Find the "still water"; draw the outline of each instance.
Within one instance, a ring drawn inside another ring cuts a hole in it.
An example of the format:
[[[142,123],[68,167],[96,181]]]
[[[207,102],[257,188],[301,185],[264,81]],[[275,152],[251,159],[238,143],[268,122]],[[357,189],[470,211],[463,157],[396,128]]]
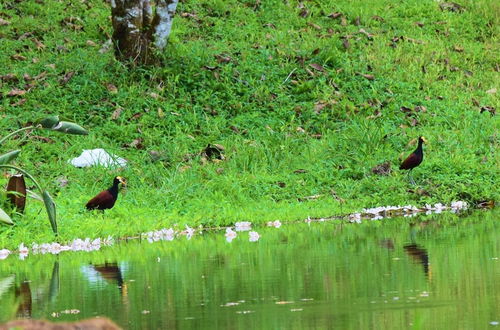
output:
[[[195,236],[189,240],[182,236],[170,242],[136,242],[121,243],[98,252],[66,252],[59,255],[32,255],[23,261],[13,256],[0,262],[0,323],[15,318],[43,318],[54,321],[70,321],[102,315],[109,317],[124,328],[133,329],[392,329],[500,329],[500,213],[496,211],[477,211],[467,215],[443,214],[406,218],[387,219],[356,224],[333,222],[283,225],[279,228],[252,228],[260,233],[259,242],[249,242],[248,232],[242,232],[230,243],[226,242],[223,231]]]

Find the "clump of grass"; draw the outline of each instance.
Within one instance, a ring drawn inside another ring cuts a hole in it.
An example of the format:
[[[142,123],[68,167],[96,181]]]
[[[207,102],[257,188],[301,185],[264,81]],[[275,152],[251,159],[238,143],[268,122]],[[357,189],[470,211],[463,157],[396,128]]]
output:
[[[443,11],[435,1],[408,1],[401,4],[380,0],[361,3],[346,1],[297,2],[269,1],[187,1],[180,4],[163,66],[129,70],[115,60],[112,51],[99,52],[111,32],[108,5],[98,0],[70,4],[49,0],[40,5],[35,1],[4,1],[0,6],[0,16],[11,24],[0,27],[2,42],[0,54],[2,129],[10,129],[15,122],[21,125],[41,115],[55,112],[90,129],[88,138],[72,140],[57,138],[51,143],[29,143],[19,163],[38,174],[51,191],[57,191],[61,238],[131,234],[175,223],[204,224],[225,224],[240,220],[262,221],[332,215],[378,205],[447,202],[458,199],[473,202],[485,199],[498,199],[498,118],[493,114],[498,107],[498,64],[497,3],[491,0],[462,1],[463,12]],[[105,216],[83,212],[85,201],[104,188],[117,172],[100,168],[74,169],[66,162],[83,150],[100,147],[129,160],[131,165],[120,173],[129,181],[129,190]],[[32,209],[12,228],[1,227],[0,246],[22,241],[47,240],[51,232],[39,231],[39,210]],[[421,135],[427,138],[424,163],[413,172],[419,187],[410,186],[402,173],[396,170],[400,160],[415,148],[407,143]],[[221,162],[203,161],[200,153],[210,142],[224,145],[226,160]],[[370,169],[388,160],[394,170],[387,176],[374,175]],[[57,181],[50,181],[55,171],[69,182],[61,188]],[[23,95],[8,96],[13,89],[26,91]],[[161,155],[155,162],[149,154]]]

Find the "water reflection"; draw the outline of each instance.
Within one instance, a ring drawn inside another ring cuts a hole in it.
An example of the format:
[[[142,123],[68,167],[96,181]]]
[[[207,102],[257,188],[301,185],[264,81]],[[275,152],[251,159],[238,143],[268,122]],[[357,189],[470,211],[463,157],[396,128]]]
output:
[[[429,257],[426,249],[414,243],[410,244],[404,245],[404,249],[407,254],[416,262],[422,265],[424,273],[430,280],[431,277],[429,261]]]
[[[300,224],[259,230],[261,237],[258,242],[248,242],[248,236],[238,235],[229,244],[222,235],[206,233],[199,237],[159,242],[118,244],[103,251],[94,253],[81,252],[57,256],[37,255],[25,261],[5,260],[0,263],[0,322],[17,317],[44,318],[53,321],[71,321],[103,315],[111,318],[125,329],[141,329],[193,328],[200,329],[229,328],[233,329],[326,328],[361,329],[411,328],[414,323],[423,328],[483,328],[498,319],[497,294],[500,290],[500,238],[498,234],[500,225],[495,217],[479,214],[476,218],[460,219],[455,215],[431,218],[427,221],[411,220],[416,224],[409,226],[408,219],[401,218],[385,223],[364,223],[360,225],[325,223]],[[453,254],[448,253],[450,242],[461,245]],[[481,313],[468,313],[460,311],[473,310],[481,305]],[[434,277],[431,284],[430,256],[432,256]]]
[[[20,286],[16,286],[15,290],[15,294],[17,301],[18,305],[16,313],[16,316],[22,318],[30,318],[32,314],[32,295],[29,281],[23,281]]]
[[[127,287],[125,282],[124,284],[122,273],[120,268],[116,262],[107,263],[107,262],[103,264],[95,264],[90,266],[99,274],[100,278],[101,277],[110,283],[117,286],[121,296],[127,296]]]

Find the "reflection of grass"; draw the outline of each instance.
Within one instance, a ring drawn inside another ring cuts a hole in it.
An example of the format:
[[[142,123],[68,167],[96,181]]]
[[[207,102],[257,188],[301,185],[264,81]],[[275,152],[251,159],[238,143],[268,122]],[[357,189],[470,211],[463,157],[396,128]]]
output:
[[[398,5],[381,0],[358,3],[343,1],[304,2],[310,15],[303,18],[293,2],[264,1],[253,11],[253,1],[189,1],[179,4],[179,11],[196,14],[195,18],[177,16],[164,67],[126,71],[109,53],[101,54],[86,42],[104,43],[110,30],[106,5],[100,0],[88,0],[91,10],[81,3],[68,5],[53,0],[38,4],[34,1],[3,1],[0,8],[12,24],[0,28],[3,39],[0,55],[1,74],[15,73],[21,81],[1,83],[0,93],[24,87],[23,73],[33,77],[46,70],[47,76],[23,96],[27,102],[20,106],[12,106],[19,98],[1,98],[2,130],[12,129],[12,123],[23,123],[43,113],[57,113],[90,129],[91,135],[83,139],[58,136],[53,144],[38,142],[28,144],[19,162],[40,177],[66,176],[70,184],[60,189],[55,182],[45,182],[50,191],[60,190],[55,196],[60,216],[60,234],[63,239],[86,236],[126,235],[179,223],[200,224],[224,224],[240,220],[261,221],[302,218],[346,213],[363,207],[462,200],[499,199],[495,184],[498,180],[498,119],[487,112],[481,113],[474,103],[498,108],[497,94],[485,93],[496,86],[497,5],[493,0],[464,1],[464,13],[441,11],[435,1],[408,1]],[[65,161],[93,147],[101,147],[130,161],[131,166],[120,174],[130,181],[127,195],[121,195],[114,209],[104,214],[86,213],[82,208],[89,198],[110,185],[115,172],[98,169],[73,169]],[[386,177],[371,175],[370,168],[389,160],[396,169],[400,158],[415,149],[406,143],[422,134],[431,142],[424,147],[425,160],[413,175],[423,190],[411,193],[405,177],[398,171]],[[0,247],[12,247],[23,241],[51,241],[51,234],[33,201],[25,218],[17,218],[16,228],[0,227]],[[187,154],[197,154],[210,142],[226,146],[226,162],[202,164],[198,156],[185,161]],[[347,25],[325,16],[332,10],[344,13]],[[145,149],[123,147],[140,137]],[[59,79],[70,70],[77,73],[61,87]],[[152,163],[148,151],[159,150],[162,160]],[[215,55],[224,53],[232,59],[229,63],[219,63]],[[318,199],[299,203],[297,197],[320,195]],[[118,107],[123,109],[116,121],[109,118]],[[38,51],[32,38],[36,38],[47,47]],[[14,62],[10,56],[19,53],[28,59]],[[115,94],[105,87],[110,82],[119,88]],[[349,36],[350,49],[342,47],[344,36]],[[401,105],[412,110],[410,118],[400,110]],[[373,41],[358,31],[362,28],[373,35]],[[34,32],[32,37],[18,39],[24,32]],[[390,47],[392,37],[405,36]],[[357,73],[374,75],[370,81]],[[424,106],[426,111],[412,111],[417,106]],[[313,67],[309,64],[320,64],[325,72]],[[361,26],[352,24],[359,15]],[[305,169],[306,173],[293,173],[298,169]]]

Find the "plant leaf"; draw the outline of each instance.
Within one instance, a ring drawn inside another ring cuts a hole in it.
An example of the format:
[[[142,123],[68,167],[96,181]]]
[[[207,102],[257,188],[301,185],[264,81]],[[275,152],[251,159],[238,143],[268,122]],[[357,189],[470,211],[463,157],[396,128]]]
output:
[[[52,116],[49,116],[39,120],[38,123],[44,128],[52,129],[54,127],[59,123],[59,116],[55,115],[50,115]]]
[[[83,128],[77,124],[69,122],[64,121],[60,121],[57,125],[51,128],[53,130],[61,132],[70,134],[83,135],[88,135],[88,131]]]
[[[43,197],[32,191],[28,189],[26,189],[27,195],[27,197],[29,197],[36,200],[43,202],[44,202],[44,201]]]
[[[42,195],[47,212],[52,229],[55,234],[57,234],[57,230],[56,211],[56,206],[52,198],[48,192],[49,191],[43,191]]]
[[[5,164],[9,163],[14,159],[17,157],[21,150],[14,150],[1,155],[0,156],[0,164]]]
[[[7,187],[7,197],[11,205],[17,209],[20,213],[24,212],[26,201],[26,186],[24,177],[21,173],[17,175],[14,175],[10,177]]]
[[[9,215],[3,211],[4,210],[0,208],[0,222],[3,222],[7,224],[12,225],[14,224],[11,219]]]

